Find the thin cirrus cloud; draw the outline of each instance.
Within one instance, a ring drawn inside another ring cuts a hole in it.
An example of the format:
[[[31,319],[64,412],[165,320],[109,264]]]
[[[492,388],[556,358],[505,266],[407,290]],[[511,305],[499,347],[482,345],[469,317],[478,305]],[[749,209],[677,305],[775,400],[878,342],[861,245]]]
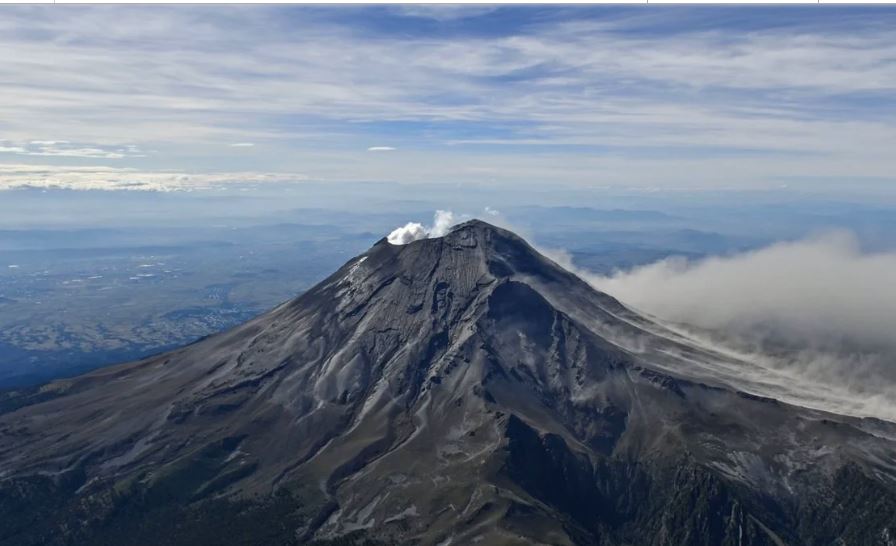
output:
[[[6,145],[6,141],[0,144],[0,153],[8,153],[26,156],[79,158],[106,159],[120,159],[130,157],[146,157],[139,148],[133,145],[111,146],[106,146],[91,144],[87,145],[75,143],[64,140],[32,140],[26,143],[18,143],[14,145]]]
[[[86,166],[82,167],[17,164],[0,164],[0,191],[27,188],[37,189],[154,191],[159,192],[174,192],[223,189],[233,185],[244,187],[258,184],[284,182],[296,183],[308,180],[307,176],[295,173],[251,172],[190,173],[181,171],[146,171],[129,168],[119,168],[104,166]]]
[[[397,149],[395,147],[387,146],[372,146],[367,148],[368,153],[369,152],[384,152],[393,151]]]
[[[896,139],[896,45],[896,11],[860,7],[780,11],[772,18],[761,8],[686,7],[663,16],[633,8],[557,8],[546,18],[542,8],[510,7],[481,9],[356,7],[344,9],[261,6],[204,7],[70,6],[65,12],[34,6],[4,9],[0,17],[0,47],[9,54],[0,68],[0,78],[11,83],[0,88],[0,113],[9,149],[56,132],[75,142],[133,142],[142,149],[162,150],[152,158],[163,168],[177,168],[181,158],[213,170],[225,148],[265,140],[264,150],[233,159],[245,170],[304,169],[311,163],[332,178],[363,178],[376,161],[351,159],[353,144],[387,136],[393,145],[369,147],[370,152],[400,147],[403,161],[376,175],[397,180],[419,180],[422,172],[437,172],[447,180],[476,180],[485,168],[519,182],[540,182],[542,174],[561,164],[558,182],[603,183],[620,180],[667,187],[722,184],[752,187],[783,177],[840,177],[848,179],[892,178],[891,150]],[[52,149],[21,155],[51,155],[127,161],[136,154],[94,145],[55,144]],[[287,18],[291,25],[270,24]]]

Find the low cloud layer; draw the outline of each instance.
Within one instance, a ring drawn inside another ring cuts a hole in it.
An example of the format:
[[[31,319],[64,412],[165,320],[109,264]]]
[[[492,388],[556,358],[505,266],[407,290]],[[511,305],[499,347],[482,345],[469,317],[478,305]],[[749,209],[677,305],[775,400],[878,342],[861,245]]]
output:
[[[130,144],[115,146],[108,146],[93,144],[74,143],[64,140],[32,140],[28,142],[12,142],[0,139],[0,153],[5,153],[29,156],[64,157],[99,159],[141,158],[147,156],[137,146]]]
[[[409,222],[404,226],[397,228],[390,233],[387,237],[388,242],[395,245],[403,245],[418,240],[426,238],[440,237],[444,236],[455,223],[455,216],[451,211],[437,210],[433,219],[433,225],[429,227],[425,227],[421,224],[416,222]]]
[[[847,338],[867,343],[896,345],[896,253],[863,253],[854,238],[846,233],[835,233],[814,239],[778,244],[754,251],[727,257],[715,257],[695,262],[678,259],[669,259],[607,277],[589,277],[596,286],[633,306],[670,320],[683,321],[706,328],[778,327],[805,336],[824,338]]]
[[[849,233],[833,233],[821,237],[769,246],[752,252],[691,262],[681,259],[669,259],[605,277],[578,272],[592,284],[629,305],[664,320],[695,326],[699,330],[688,332],[703,341],[728,346],[753,361],[791,377],[794,389],[825,389],[828,397],[851,398],[856,413],[896,418],[896,253],[865,253]]]
[[[133,169],[98,166],[63,166],[16,164],[0,164],[0,191],[28,188],[47,189],[125,191],[157,191],[162,192],[219,189],[229,185],[250,183],[255,184],[271,182],[293,182],[309,180],[306,175],[291,173],[245,172],[191,173],[171,171],[144,171]]]

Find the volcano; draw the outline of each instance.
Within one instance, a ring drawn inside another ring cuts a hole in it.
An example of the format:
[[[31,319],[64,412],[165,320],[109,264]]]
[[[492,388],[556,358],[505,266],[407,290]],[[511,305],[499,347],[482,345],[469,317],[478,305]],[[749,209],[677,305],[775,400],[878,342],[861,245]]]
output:
[[[0,545],[118,544],[539,544],[666,545],[896,544],[896,423],[842,415],[780,401],[734,379],[741,362],[691,343],[597,290],[542,255],[516,235],[478,220],[458,225],[446,235],[395,246],[383,239],[307,292],[234,329],[143,360],[0,395]]]

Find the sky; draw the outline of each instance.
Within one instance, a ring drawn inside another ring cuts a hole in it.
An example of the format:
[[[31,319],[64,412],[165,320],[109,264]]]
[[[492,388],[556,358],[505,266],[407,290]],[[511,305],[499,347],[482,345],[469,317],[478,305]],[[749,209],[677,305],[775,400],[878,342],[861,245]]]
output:
[[[839,6],[742,7],[644,6],[607,7],[515,6],[135,6],[5,5],[0,14],[0,189],[28,186],[86,189],[196,190],[237,182],[394,182],[406,185],[455,182],[488,186],[616,188],[651,190],[807,190],[896,196],[896,8]]]

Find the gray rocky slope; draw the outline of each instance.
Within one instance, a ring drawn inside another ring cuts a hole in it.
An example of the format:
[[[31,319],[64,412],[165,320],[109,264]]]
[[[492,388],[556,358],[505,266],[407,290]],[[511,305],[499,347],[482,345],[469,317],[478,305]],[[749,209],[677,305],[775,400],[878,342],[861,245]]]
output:
[[[442,237],[396,246],[382,240],[308,292],[239,327],[171,352],[28,390],[5,393],[0,400],[0,521],[0,544],[207,544],[269,543],[550,544],[661,545],[896,544],[896,425],[882,421],[835,415],[761,397],[713,372],[749,365],[686,343],[548,260],[510,232],[473,220]]]

